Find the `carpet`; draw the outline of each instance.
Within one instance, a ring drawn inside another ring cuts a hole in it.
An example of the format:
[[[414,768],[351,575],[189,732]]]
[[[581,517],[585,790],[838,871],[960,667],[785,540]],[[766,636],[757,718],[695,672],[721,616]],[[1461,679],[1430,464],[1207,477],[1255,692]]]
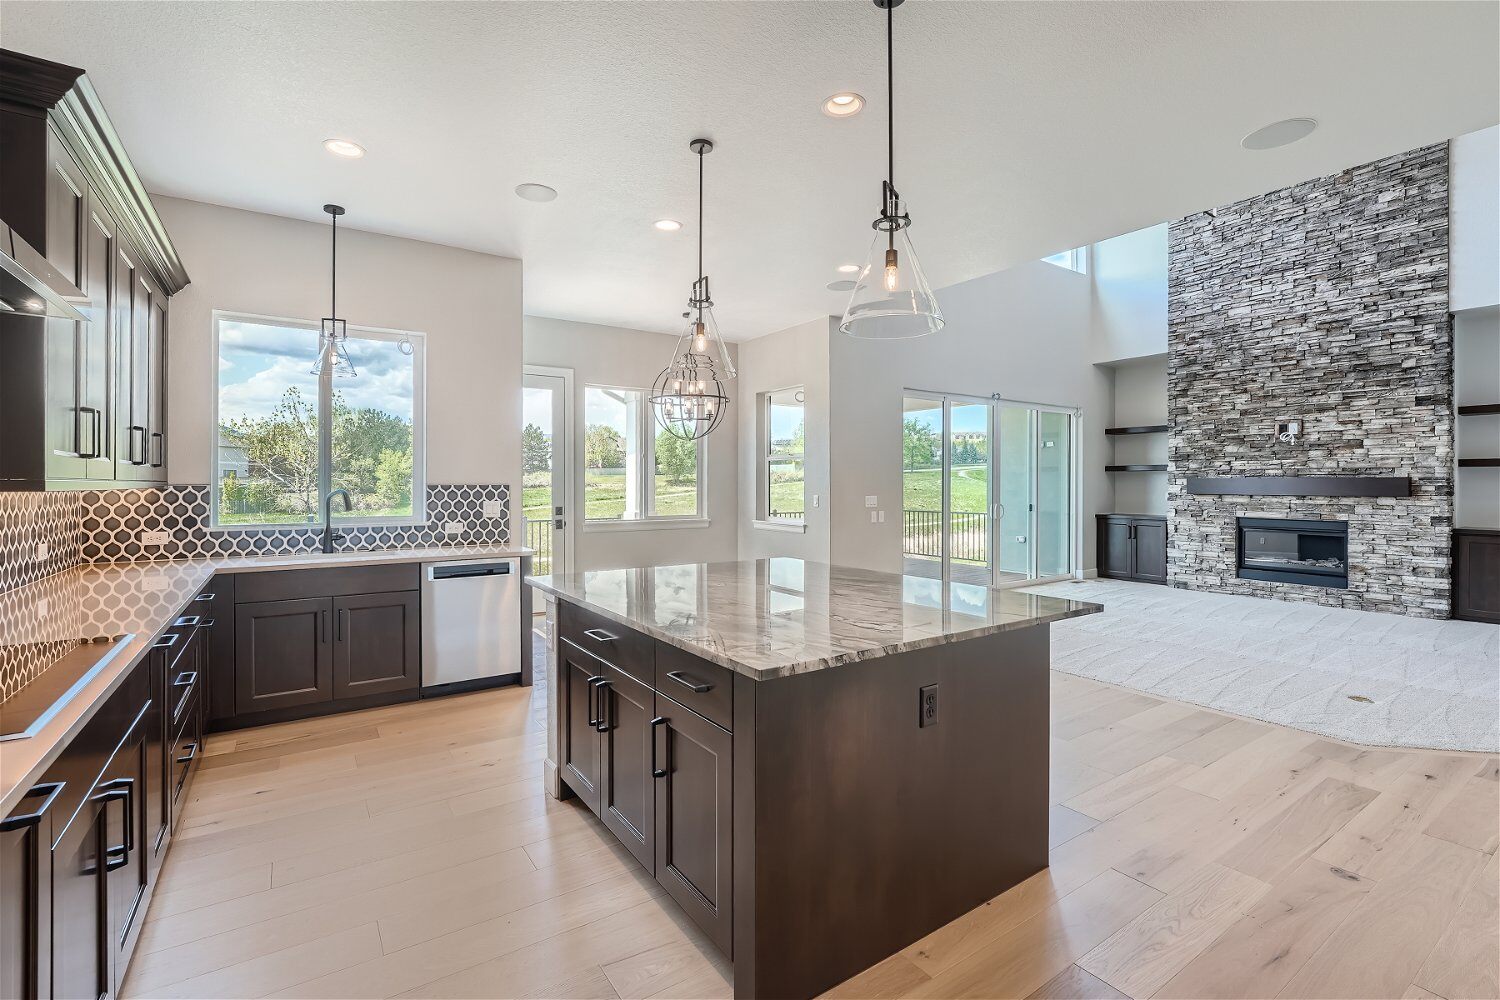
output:
[[[1124,581],[1088,580],[1029,587],[1030,592],[1097,602],[1105,612],[1052,625],[1052,666],[1063,672],[1359,744],[1388,747],[1500,752],[1500,626],[1472,622],[1423,619],[1234,595],[1203,593]]]

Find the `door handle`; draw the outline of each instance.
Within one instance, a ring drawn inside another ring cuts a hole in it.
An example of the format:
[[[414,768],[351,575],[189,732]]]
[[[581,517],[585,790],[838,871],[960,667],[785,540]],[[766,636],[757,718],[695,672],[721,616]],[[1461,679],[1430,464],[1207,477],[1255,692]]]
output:
[[[93,459],[101,457],[101,411],[97,408],[85,406],[81,406],[76,409],[75,420],[75,448],[80,458]],[[91,427],[91,450],[85,453],[81,447],[81,422],[78,418],[85,413],[89,414]]]
[[[699,694],[706,693],[715,686],[711,683],[702,683],[694,680],[688,677],[681,671],[672,671],[667,673],[667,677]]]
[[[161,468],[164,464],[164,433],[160,432],[152,432],[150,436],[151,441],[155,446],[156,458],[149,463],[152,468]]]
[[[602,679],[597,688],[597,703],[598,719],[595,728],[598,733],[606,733],[611,729],[608,717],[608,705],[607,692],[611,685],[608,680]]]
[[[128,425],[127,456],[128,464],[139,466],[147,465],[147,429],[143,425]],[[139,432],[140,438],[141,458],[137,461],[136,454],[137,432]]]
[[[329,613],[326,609],[319,612],[319,627],[320,643],[326,644],[328,641],[328,621]]]
[[[665,767],[659,766],[659,759],[666,757],[664,750],[659,757],[658,748],[658,733],[662,731],[668,720],[658,716],[650,721],[651,733],[651,771],[653,778],[663,778],[668,774]]]
[[[554,529],[563,529],[565,526],[565,522],[563,518],[559,517],[554,519]]]
[[[94,796],[91,801],[103,803],[106,813],[111,802],[120,801],[123,806],[124,838],[120,845],[106,846],[105,857],[105,871],[114,871],[128,864],[130,853],[133,849],[132,817],[133,809],[132,803],[134,782],[133,778],[114,779],[102,786],[106,790]]]
[[[588,725],[597,728],[598,720],[595,697],[596,689],[606,679],[601,675],[595,675],[588,680]]]
[[[198,742],[194,741],[184,745],[184,749],[187,751],[185,755],[176,758],[176,762],[180,764],[191,764],[195,758],[198,751],[199,746]]]
[[[58,798],[65,787],[66,782],[39,783],[26,792],[25,798],[42,797],[43,801],[33,812],[24,814],[13,814],[0,820],[0,832],[8,832],[38,825]]]
[[[336,623],[336,634],[335,638],[337,642],[344,642],[345,624],[347,609],[341,608],[337,610]]]

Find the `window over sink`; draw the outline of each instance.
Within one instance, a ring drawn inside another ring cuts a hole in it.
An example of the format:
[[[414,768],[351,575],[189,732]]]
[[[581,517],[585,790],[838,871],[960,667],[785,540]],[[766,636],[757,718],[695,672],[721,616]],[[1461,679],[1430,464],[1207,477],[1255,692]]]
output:
[[[353,525],[422,522],[425,518],[424,438],[423,433],[425,339],[421,333],[348,327],[347,350],[358,374],[353,379],[311,374],[318,350],[319,323],[215,312],[213,322],[215,366],[212,525],[220,528],[321,526],[324,497],[330,489],[347,489],[352,509],[347,513],[335,504],[334,523]]]

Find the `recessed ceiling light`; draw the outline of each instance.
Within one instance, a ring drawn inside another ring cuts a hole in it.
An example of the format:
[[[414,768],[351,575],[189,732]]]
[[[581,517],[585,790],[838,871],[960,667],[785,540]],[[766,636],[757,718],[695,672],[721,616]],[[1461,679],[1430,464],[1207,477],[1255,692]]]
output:
[[[1248,150],[1265,150],[1285,146],[1298,141],[1311,134],[1317,127],[1316,119],[1297,117],[1283,120],[1267,125],[1248,134],[1241,141],[1242,147]]]
[[[836,269],[838,272],[848,274],[857,273],[860,269],[860,265],[852,263],[840,264]]]
[[[653,224],[656,229],[665,232],[674,232],[678,231],[682,228],[682,224],[677,221],[669,219],[662,219],[654,222]]]
[[[338,138],[331,138],[324,141],[323,145],[326,151],[340,157],[353,159],[363,157],[366,151],[361,145],[350,140]]]
[[[826,285],[828,290],[836,292],[844,292],[853,290],[856,286],[857,282],[847,279],[832,281]]]
[[[840,92],[829,97],[823,103],[823,112],[827,115],[833,117],[848,117],[858,114],[864,106],[864,99],[861,95],[851,92]]]
[[[516,186],[515,193],[523,199],[534,202],[549,202],[556,199],[558,191],[548,186],[537,183],[523,183]]]

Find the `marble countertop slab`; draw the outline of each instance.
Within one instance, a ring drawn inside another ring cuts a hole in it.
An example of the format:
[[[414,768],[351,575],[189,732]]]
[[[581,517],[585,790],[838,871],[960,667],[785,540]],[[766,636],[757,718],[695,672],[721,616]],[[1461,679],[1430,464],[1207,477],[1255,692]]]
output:
[[[530,578],[530,585],[756,680],[772,679],[1100,612],[1101,605],[959,583],[945,585],[936,580],[836,566],[790,558],[621,569]]]
[[[0,595],[0,647],[129,634],[130,638],[109,661],[42,729],[30,738],[0,743],[0,816],[4,816],[123,681],[131,669],[214,574],[360,565],[518,557],[533,554],[531,549],[488,546],[453,546],[416,549],[313,553],[268,557],[243,557],[86,565],[59,573]]]

